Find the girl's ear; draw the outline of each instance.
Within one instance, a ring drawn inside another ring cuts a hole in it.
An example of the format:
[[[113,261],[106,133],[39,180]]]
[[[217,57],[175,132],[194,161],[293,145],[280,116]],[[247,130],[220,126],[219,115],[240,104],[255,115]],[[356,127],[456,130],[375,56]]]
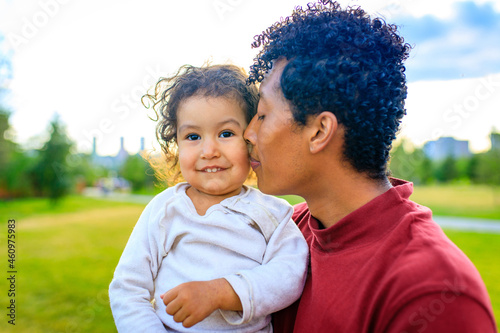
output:
[[[319,152],[325,149],[331,141],[337,132],[338,126],[337,118],[333,113],[328,111],[324,111],[315,117],[310,125],[311,131],[312,129],[312,134],[309,140],[309,146],[310,152],[314,154]]]

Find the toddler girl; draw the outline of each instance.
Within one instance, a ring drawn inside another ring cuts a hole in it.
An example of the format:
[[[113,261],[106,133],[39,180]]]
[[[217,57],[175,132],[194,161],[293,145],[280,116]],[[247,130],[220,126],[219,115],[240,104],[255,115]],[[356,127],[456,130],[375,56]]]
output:
[[[256,87],[247,85],[244,73],[234,65],[216,65],[200,67],[185,66],[173,77],[159,80],[153,95],[146,95],[160,113],[157,134],[164,153],[177,164],[185,181],[163,191],[147,205],[132,233],[116,269],[109,291],[112,311],[119,332],[227,332],[272,332],[271,314],[293,303],[301,294],[305,279],[308,255],[308,247],[300,231],[291,219],[292,209],[284,200],[263,194],[256,189],[243,185],[250,172],[249,155],[243,132],[255,113],[258,100]]]

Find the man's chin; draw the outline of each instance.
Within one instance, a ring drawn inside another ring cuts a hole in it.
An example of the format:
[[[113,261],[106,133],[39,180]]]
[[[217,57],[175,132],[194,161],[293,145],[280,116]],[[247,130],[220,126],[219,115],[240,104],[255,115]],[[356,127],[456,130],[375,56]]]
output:
[[[263,193],[270,195],[280,195],[272,185],[260,179],[257,174],[257,186],[259,190]]]

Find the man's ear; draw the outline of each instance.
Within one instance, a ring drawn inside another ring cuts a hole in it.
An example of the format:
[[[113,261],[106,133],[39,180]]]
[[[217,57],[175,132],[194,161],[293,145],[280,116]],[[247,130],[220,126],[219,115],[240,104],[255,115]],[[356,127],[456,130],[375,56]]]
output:
[[[336,116],[332,112],[324,111],[315,117],[311,122],[310,127],[312,134],[310,138],[309,143],[310,152],[314,154],[324,150],[334,137],[336,132],[338,128],[338,124]]]

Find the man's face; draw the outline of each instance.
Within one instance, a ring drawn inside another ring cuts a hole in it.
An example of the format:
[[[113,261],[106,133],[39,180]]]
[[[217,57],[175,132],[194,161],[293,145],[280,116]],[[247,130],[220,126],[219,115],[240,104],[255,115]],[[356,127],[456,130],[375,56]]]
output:
[[[286,60],[279,60],[274,63],[273,68],[263,81],[259,89],[260,97],[257,113],[248,126],[244,134],[245,139],[251,143],[251,165],[257,176],[259,189],[265,193],[277,195],[292,194],[300,194],[300,188],[305,180],[306,175],[303,168],[304,153],[307,148],[307,142],[303,137],[301,128],[295,125],[288,101],[284,97],[280,87],[280,80],[283,69],[287,63]]]

